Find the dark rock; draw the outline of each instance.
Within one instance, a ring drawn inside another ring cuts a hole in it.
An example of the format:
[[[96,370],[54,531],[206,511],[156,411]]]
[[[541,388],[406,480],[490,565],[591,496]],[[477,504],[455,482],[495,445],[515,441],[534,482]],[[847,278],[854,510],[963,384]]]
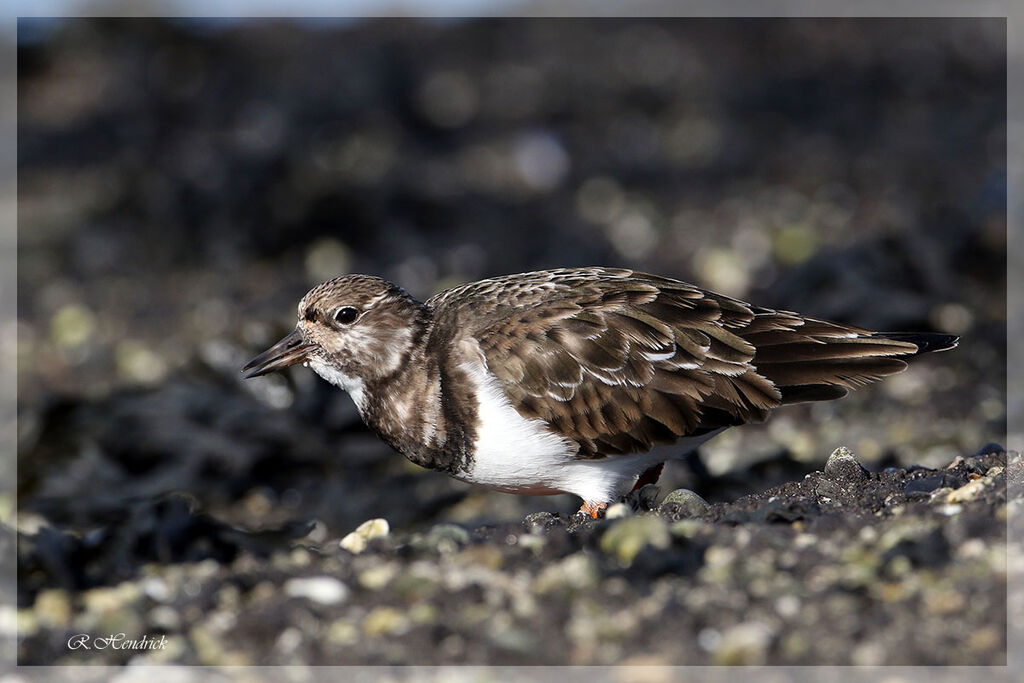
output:
[[[194,511],[192,502],[184,497],[176,495],[139,503],[129,516],[82,536],[67,533],[51,527],[43,527],[35,534],[21,535],[18,546],[19,601],[30,601],[37,591],[47,586],[57,586],[70,590],[82,590],[130,578],[141,565],[150,562],[164,563],[195,562],[208,558],[227,564],[243,551],[259,557],[267,557],[275,551],[289,548],[291,542],[305,536],[314,525],[309,521],[288,522],[281,527],[257,531],[248,531],[228,525],[204,513]]]
[[[847,489],[840,483],[827,479],[823,478],[817,481],[815,488],[815,493],[819,496],[830,499],[837,499],[843,497]]]
[[[908,537],[900,540],[883,555],[884,561],[890,561],[897,557],[906,557],[914,567],[940,567],[951,561],[951,546],[940,528],[932,528],[922,535]]]
[[[730,511],[721,519],[726,522],[734,524],[755,523],[791,523],[795,521],[810,519],[820,514],[820,508],[816,501],[805,499],[784,500],[777,498],[771,498],[751,509],[734,509]]]
[[[633,512],[648,512],[657,509],[657,500],[660,494],[660,487],[654,484],[646,484],[639,489],[631,492],[625,496],[623,502],[630,507]]]
[[[816,502],[804,500],[788,501],[775,500],[770,502],[762,509],[764,521],[770,523],[788,523],[809,518],[819,513],[819,508]]]
[[[538,512],[526,516],[523,522],[523,527],[530,533],[541,533],[549,531],[554,528],[565,528],[566,524],[564,519],[556,514],[548,512]]]
[[[914,479],[907,483],[904,492],[907,498],[912,500],[927,499],[933,491],[948,485],[944,483],[947,478],[943,475],[934,475],[936,476]]]

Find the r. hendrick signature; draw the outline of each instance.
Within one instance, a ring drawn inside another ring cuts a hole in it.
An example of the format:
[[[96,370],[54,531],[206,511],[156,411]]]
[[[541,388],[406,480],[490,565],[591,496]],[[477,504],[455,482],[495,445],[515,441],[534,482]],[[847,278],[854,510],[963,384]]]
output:
[[[70,637],[66,646],[71,650],[102,650],[106,649],[117,650],[161,650],[167,646],[167,637],[163,635],[151,637],[145,634],[140,638],[128,638],[124,632],[95,637],[85,634],[76,634]]]

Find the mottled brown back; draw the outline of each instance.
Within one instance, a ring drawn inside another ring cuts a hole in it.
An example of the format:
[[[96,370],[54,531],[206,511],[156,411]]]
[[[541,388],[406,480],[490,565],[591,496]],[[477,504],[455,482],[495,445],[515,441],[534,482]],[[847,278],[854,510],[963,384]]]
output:
[[[439,323],[453,326],[478,342],[491,372],[498,378],[508,398],[522,415],[547,421],[556,432],[580,443],[580,457],[632,453],[726,426],[763,420],[773,408],[786,403],[839,398],[853,388],[905,369],[904,357],[918,353],[923,343],[891,338],[867,330],[757,307],[668,278],[620,269],[586,268],[543,271],[485,280],[443,292],[427,302]],[[942,336],[948,348],[956,338]]]

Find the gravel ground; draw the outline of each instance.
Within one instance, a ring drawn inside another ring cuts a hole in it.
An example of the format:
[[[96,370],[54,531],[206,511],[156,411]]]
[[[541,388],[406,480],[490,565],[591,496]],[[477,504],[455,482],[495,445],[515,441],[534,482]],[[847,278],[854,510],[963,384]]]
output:
[[[22,663],[577,663],[927,663],[998,664],[1006,659],[1007,565],[1006,521],[1021,504],[1019,445],[1006,442],[1005,25],[978,21],[535,21],[205,22],[99,20],[19,23],[18,519],[0,518],[0,546],[18,545],[17,650]],[[728,431],[703,448],[703,465],[671,463],[659,485],[614,511],[620,517],[579,524],[570,497],[532,498],[484,492],[407,464],[363,428],[348,398],[302,369],[243,383],[239,366],[291,327],[294,304],[311,284],[346,271],[382,274],[422,297],[459,281],[538,268],[593,264],[631,267],[689,280],[751,301],[879,329],[946,331],[963,336],[958,350],[919,359],[910,370],[834,403],[788,407],[762,425]],[[162,651],[68,650],[70,635],[165,636]],[[831,454],[844,444],[858,463]]]
[[[738,501],[711,505],[686,488],[661,499],[652,486],[612,508],[599,522],[541,511],[520,521],[469,527],[444,522],[413,533],[391,534],[386,519],[369,520],[341,539],[323,537],[323,529],[284,529],[253,534],[215,521],[176,498],[146,509],[147,525],[133,518],[82,538],[49,529],[20,540],[19,561],[23,604],[21,663],[57,663],[253,665],[310,664],[663,664],[1006,664],[1006,525],[1008,506],[1024,505],[1024,489],[1006,486],[1008,469],[1019,478],[1024,461],[994,445],[937,470],[892,468],[869,474],[847,449],[836,449],[822,470]],[[141,634],[164,639],[165,648],[144,652],[94,648],[69,651],[68,640],[78,634]],[[143,566],[124,581],[114,571],[127,550]]]

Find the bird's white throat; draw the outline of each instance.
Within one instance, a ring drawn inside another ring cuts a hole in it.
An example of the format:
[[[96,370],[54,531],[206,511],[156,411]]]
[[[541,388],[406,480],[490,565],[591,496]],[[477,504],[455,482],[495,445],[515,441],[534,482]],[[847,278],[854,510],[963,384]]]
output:
[[[320,359],[310,357],[308,364],[313,371],[328,382],[346,391],[350,396],[361,413],[364,409],[366,397],[364,390],[364,383],[362,379],[348,375]]]

